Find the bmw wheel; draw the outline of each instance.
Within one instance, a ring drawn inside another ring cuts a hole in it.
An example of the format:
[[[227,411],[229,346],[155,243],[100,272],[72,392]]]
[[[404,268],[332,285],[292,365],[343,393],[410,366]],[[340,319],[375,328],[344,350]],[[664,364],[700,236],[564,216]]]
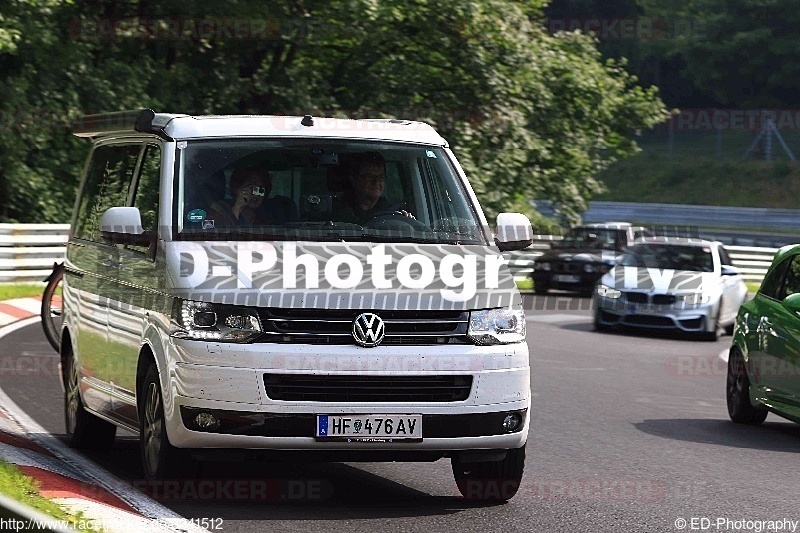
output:
[[[608,332],[612,330],[611,326],[606,325],[601,322],[599,316],[600,311],[596,310],[595,312],[593,324],[594,330],[597,332]]]
[[[721,309],[719,309],[713,321],[713,329],[710,331],[704,331],[699,334],[700,339],[710,342],[714,342],[718,341],[721,336],[720,315]]]

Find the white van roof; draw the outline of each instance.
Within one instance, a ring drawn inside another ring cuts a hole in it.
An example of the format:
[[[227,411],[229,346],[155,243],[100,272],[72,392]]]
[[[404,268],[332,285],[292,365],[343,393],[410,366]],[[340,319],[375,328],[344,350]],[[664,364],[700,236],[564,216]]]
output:
[[[305,116],[273,116],[265,115],[193,116],[180,114],[158,113],[146,109],[141,110],[85,116],[74,128],[74,134],[81,137],[101,137],[136,132],[151,133],[176,140],[211,138],[258,137],[338,138],[405,142],[441,146],[447,146],[447,142],[427,123],[393,119],[342,119]]]

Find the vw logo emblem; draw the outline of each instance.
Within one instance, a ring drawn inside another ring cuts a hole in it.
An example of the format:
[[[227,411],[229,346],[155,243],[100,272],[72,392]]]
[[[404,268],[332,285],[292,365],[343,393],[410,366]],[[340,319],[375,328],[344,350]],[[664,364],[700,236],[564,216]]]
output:
[[[379,345],[385,337],[385,326],[383,320],[377,315],[373,313],[363,313],[355,318],[353,325],[352,334],[357,344],[364,347],[374,347]]]

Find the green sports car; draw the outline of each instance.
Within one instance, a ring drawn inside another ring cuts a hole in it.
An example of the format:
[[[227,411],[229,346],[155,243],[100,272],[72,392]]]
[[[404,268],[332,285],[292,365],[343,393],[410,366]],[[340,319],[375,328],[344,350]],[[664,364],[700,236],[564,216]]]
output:
[[[745,424],[761,424],[769,411],[800,424],[800,245],[791,245],[782,248],[777,252],[757,294],[754,299],[742,305],[738,312],[732,346],[729,353],[726,394],[729,415],[734,422]]]

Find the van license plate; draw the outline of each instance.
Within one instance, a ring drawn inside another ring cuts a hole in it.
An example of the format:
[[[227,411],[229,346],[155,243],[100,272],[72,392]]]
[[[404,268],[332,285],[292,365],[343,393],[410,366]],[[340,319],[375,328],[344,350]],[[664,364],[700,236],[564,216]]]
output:
[[[317,415],[316,439],[341,440],[357,442],[391,442],[395,440],[406,440],[411,439],[422,440],[422,415]]]

